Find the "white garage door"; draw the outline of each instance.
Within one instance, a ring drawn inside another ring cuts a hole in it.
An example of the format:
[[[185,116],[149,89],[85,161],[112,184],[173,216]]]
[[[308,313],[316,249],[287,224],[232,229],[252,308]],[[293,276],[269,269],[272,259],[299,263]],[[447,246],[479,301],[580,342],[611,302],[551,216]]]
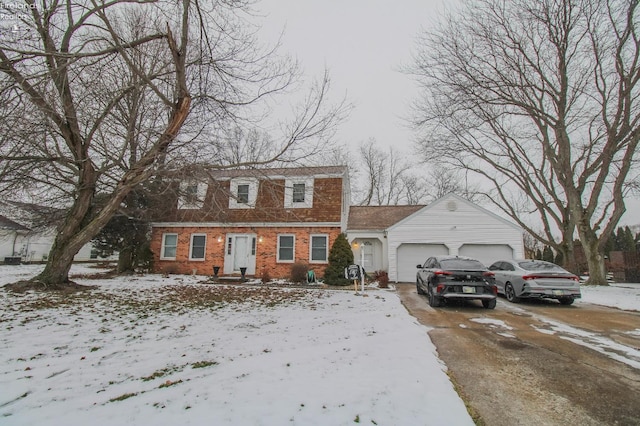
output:
[[[509,245],[495,244],[465,244],[460,247],[459,252],[460,256],[466,256],[474,258],[485,264],[487,267],[497,260],[507,260],[513,258],[513,250]]]
[[[448,248],[442,244],[420,244],[404,243],[399,246],[397,250],[397,272],[398,282],[415,282],[416,274],[417,270],[416,265],[424,263],[429,257],[439,255],[445,255],[449,253]]]

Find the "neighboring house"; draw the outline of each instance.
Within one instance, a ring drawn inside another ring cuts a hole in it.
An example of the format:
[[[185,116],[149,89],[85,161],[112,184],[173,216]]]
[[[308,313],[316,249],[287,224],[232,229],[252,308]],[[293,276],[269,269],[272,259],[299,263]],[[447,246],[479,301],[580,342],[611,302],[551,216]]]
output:
[[[290,276],[292,265],[297,262],[304,262],[321,277],[328,264],[329,249],[339,234],[346,230],[350,199],[348,173],[345,166],[323,167],[256,169],[204,172],[200,177],[188,178],[174,185],[174,191],[168,191],[164,211],[159,213],[152,224],[151,250],[154,254],[154,269],[158,272],[212,274],[215,267],[219,267],[219,275],[238,275],[244,267],[247,275],[260,276],[265,270],[274,278]]]
[[[2,261],[6,258],[15,256],[19,251],[20,243],[29,232],[29,229],[19,224],[4,216],[0,215],[0,261]]]
[[[7,201],[0,203],[0,262],[6,257],[20,257],[21,262],[42,262],[46,261],[56,236],[56,226],[64,216],[63,210],[40,206],[27,203]],[[91,244],[86,244],[73,259],[77,261],[87,261],[91,259]]]
[[[426,206],[351,207],[347,232],[357,263],[361,263],[364,256],[364,267],[367,272],[380,269],[387,270],[391,281],[400,282],[415,282],[416,264],[422,264],[429,256],[448,254],[474,257],[488,265],[499,259],[524,257],[523,229],[501,217],[477,205],[454,194],[449,194]]]

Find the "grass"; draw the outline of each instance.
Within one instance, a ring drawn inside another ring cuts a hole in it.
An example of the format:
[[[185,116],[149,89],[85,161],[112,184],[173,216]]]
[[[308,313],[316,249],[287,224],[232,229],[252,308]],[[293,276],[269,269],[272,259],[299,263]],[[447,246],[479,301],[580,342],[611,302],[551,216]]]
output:
[[[473,421],[476,426],[486,426],[485,422],[478,411],[470,404],[468,396],[464,392],[462,388],[457,381],[455,377],[450,370],[445,373],[449,376],[450,381],[453,385],[454,389],[458,394],[463,401],[467,410]]]
[[[214,365],[217,365],[218,363],[214,361],[198,361],[200,362],[196,362],[191,365],[193,369],[204,368]]]
[[[110,399],[109,402],[113,402],[122,401],[137,395],[139,393],[127,393],[118,397]]]
[[[180,368],[176,367],[168,367],[161,370],[158,370],[148,376],[142,377],[141,380],[146,381],[150,381],[167,375],[180,370]]]

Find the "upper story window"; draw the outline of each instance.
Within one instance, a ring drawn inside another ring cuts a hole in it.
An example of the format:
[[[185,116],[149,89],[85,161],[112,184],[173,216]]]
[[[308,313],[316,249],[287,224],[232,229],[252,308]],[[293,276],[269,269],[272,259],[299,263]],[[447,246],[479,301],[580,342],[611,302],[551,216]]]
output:
[[[249,185],[247,184],[239,184],[237,187],[237,202],[247,204],[249,201]]]
[[[179,189],[178,204],[178,209],[199,209],[203,207],[207,189],[207,184],[202,182],[190,181],[181,182]]]
[[[295,183],[293,184],[292,195],[292,202],[295,203],[304,203],[305,201],[305,189],[306,185],[303,183]]]
[[[285,179],[285,199],[284,204],[285,208],[309,208],[313,207],[313,186],[314,182],[313,178]]]
[[[258,180],[253,178],[235,178],[230,180],[230,190],[231,192],[229,200],[229,208],[231,209],[254,208],[256,203],[258,188]]]

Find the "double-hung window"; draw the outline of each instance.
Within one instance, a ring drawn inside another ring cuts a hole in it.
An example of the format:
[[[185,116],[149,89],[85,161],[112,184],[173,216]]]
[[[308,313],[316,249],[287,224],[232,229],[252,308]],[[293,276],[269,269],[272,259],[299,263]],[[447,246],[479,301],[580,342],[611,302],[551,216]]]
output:
[[[254,178],[232,178],[230,184],[229,209],[250,209],[255,208],[256,204],[259,185],[259,181]]]
[[[285,180],[285,193],[284,208],[312,208],[313,206],[314,178],[290,178]]]
[[[178,197],[178,209],[200,209],[203,207],[208,185],[204,182],[190,181],[185,181],[180,183]]]
[[[295,258],[295,235],[278,235],[278,254],[277,258],[278,262],[293,262]]]
[[[191,260],[205,260],[206,240],[206,234],[193,234],[191,237],[190,255],[189,258]]]
[[[163,234],[162,242],[161,255],[161,260],[176,260],[177,245],[178,239],[178,234],[172,233]]]
[[[292,202],[295,203],[304,203],[305,201],[305,186],[307,186],[303,183],[294,183],[292,189]]]
[[[237,199],[238,203],[247,204],[249,201],[249,194],[250,188],[249,184],[240,184],[238,185],[237,186]]]
[[[311,235],[310,254],[310,263],[326,263],[328,258],[328,235]]]

